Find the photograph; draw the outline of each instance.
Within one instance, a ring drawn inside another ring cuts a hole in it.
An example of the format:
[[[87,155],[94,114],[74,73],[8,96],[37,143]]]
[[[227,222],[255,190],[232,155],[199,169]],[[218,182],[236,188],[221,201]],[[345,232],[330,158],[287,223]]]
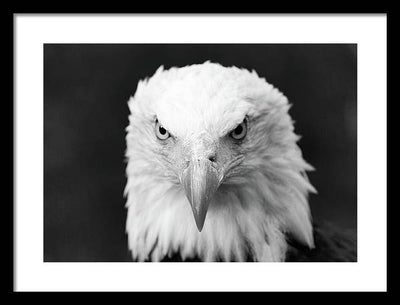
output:
[[[358,262],[358,218],[357,173],[358,43],[43,43],[43,262],[164,262],[200,263],[205,262]]]

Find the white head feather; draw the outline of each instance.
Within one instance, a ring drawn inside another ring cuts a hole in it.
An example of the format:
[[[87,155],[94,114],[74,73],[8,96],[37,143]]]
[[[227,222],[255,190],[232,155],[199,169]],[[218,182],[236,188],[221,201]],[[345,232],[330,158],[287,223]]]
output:
[[[254,72],[234,67],[224,67],[218,64],[207,62],[202,64],[164,70],[161,66],[151,78],[139,82],[136,93],[128,102],[130,113],[127,134],[127,184],[125,190],[128,211],[126,227],[130,249],[135,260],[148,260],[159,261],[169,254],[179,253],[183,259],[197,257],[205,261],[223,260],[228,261],[245,261],[249,253],[254,261],[284,261],[287,247],[285,234],[290,233],[300,242],[313,248],[313,234],[307,194],[315,191],[304,172],[313,168],[304,161],[297,143],[298,137],[294,132],[293,123],[288,112],[290,107],[286,97]],[[246,118],[250,121],[246,138],[240,145],[224,146],[227,154],[244,156],[243,161],[229,170],[224,181],[211,201],[203,231],[198,231],[185,193],[173,169],[181,162],[179,148],[188,143],[206,148],[224,140],[228,133]],[[163,127],[170,132],[179,143],[162,144],[155,138],[155,117],[162,123]]]

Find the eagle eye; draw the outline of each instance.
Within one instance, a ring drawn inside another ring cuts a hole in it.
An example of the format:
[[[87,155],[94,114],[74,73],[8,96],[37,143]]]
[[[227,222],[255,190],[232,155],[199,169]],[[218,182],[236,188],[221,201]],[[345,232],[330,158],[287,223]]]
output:
[[[242,139],[246,136],[247,132],[247,122],[245,118],[242,123],[237,126],[233,131],[231,131],[230,135],[233,139],[237,140],[241,140]]]
[[[169,138],[170,136],[169,132],[156,120],[155,132],[158,139],[163,140],[165,140]]]

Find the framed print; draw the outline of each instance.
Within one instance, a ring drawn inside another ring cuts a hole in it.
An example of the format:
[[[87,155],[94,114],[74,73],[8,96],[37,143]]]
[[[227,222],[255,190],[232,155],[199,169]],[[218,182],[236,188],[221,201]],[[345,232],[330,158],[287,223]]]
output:
[[[16,116],[15,291],[377,291],[386,291],[387,240],[386,233],[386,15],[166,15],[34,15],[16,14],[15,19],[15,107]]]

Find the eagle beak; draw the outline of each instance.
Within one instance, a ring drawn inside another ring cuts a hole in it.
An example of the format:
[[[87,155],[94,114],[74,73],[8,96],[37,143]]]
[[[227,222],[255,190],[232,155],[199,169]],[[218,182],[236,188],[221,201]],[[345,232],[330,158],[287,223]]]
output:
[[[214,167],[212,162],[207,159],[198,159],[192,161],[184,171],[182,177],[182,183],[187,197],[191,205],[195,221],[199,232],[202,231],[210,202],[212,198],[219,186],[219,177],[217,169]]]

